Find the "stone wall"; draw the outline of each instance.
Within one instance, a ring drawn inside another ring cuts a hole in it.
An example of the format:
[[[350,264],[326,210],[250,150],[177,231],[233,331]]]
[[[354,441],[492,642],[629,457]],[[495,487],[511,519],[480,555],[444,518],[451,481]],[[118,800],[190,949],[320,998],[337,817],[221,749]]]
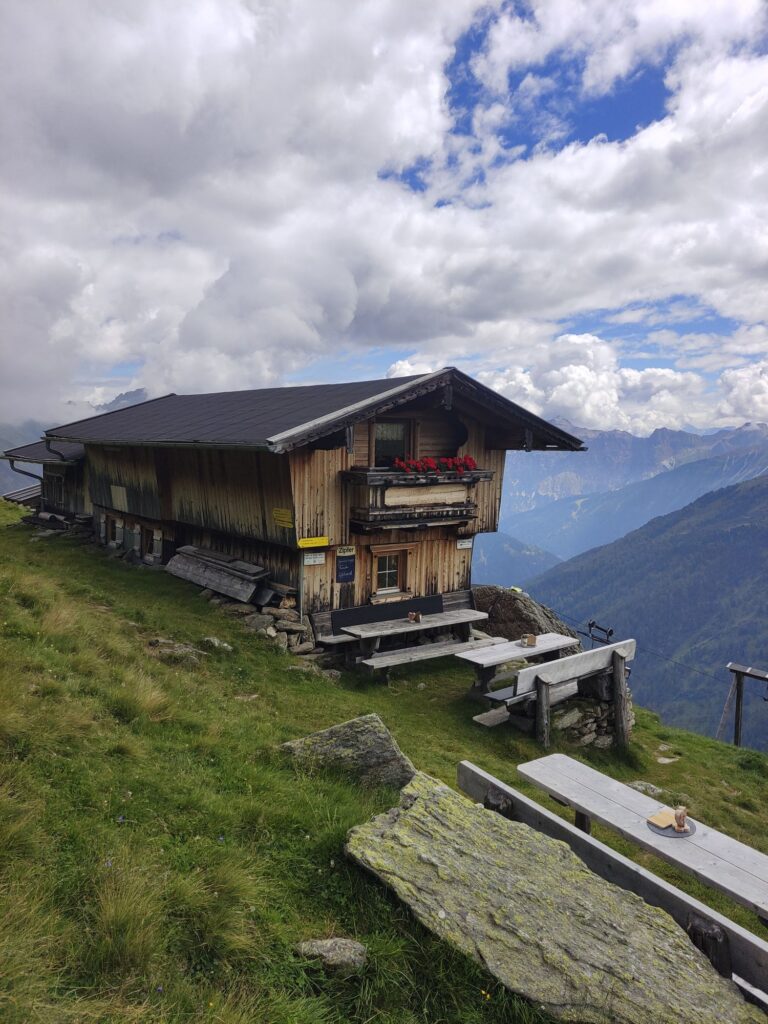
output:
[[[580,746],[592,745],[603,749],[612,747],[614,740],[614,702],[588,698],[574,698],[552,709],[551,718],[551,728],[554,735],[558,735],[567,742]],[[634,725],[635,717],[632,709],[631,694],[629,694],[629,708],[630,724]]]

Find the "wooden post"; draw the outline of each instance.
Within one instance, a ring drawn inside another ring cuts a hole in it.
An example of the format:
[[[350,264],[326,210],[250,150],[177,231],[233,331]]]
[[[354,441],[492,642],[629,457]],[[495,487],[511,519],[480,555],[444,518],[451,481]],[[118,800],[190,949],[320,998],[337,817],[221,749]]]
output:
[[[744,674],[740,672],[735,672],[736,695],[734,729],[734,745],[741,746],[742,734],[743,699],[744,681]]]
[[[626,750],[629,745],[630,725],[628,707],[628,696],[625,667],[625,658],[614,650],[612,656],[613,680],[612,684],[614,711],[614,740],[616,748]]]
[[[538,742],[547,750],[550,745],[550,698],[549,685],[537,679],[536,684],[537,701],[536,702],[536,737]]]

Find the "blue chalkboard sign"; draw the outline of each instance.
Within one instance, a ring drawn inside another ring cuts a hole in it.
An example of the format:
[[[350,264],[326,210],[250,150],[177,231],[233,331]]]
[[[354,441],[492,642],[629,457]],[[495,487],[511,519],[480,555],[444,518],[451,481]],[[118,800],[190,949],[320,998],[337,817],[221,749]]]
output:
[[[345,555],[341,556],[337,555],[336,560],[336,583],[343,583],[354,582],[355,576],[355,555]]]

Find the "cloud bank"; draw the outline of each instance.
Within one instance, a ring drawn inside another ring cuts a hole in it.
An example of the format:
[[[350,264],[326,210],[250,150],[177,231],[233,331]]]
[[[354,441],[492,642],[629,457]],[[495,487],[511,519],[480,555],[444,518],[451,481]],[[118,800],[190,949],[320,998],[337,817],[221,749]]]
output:
[[[402,372],[455,363],[533,410],[588,426],[634,429],[768,419],[766,281],[768,266],[768,83],[764,7],[749,0],[713,4],[540,0],[524,5],[363,0],[351,6],[338,0],[201,0],[190,7],[157,0],[138,0],[122,10],[89,0],[9,1],[0,16],[0,100],[7,139],[0,152],[2,419],[75,418],[64,403],[142,386],[152,393],[236,388]],[[662,99],[637,125],[624,101],[649,95],[654,81]]]

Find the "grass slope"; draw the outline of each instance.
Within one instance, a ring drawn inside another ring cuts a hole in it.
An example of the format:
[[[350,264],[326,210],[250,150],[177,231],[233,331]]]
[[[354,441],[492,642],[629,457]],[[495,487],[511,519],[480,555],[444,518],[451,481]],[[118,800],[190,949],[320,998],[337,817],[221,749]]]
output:
[[[194,588],[162,573],[137,570],[64,538],[33,542],[33,531],[17,525],[18,511],[0,501],[0,903],[0,1018],[7,1024],[97,1022],[207,1022],[219,1024],[327,1024],[354,1021],[387,1024],[533,1024],[547,1019],[491,982],[482,970],[431,936],[382,887],[343,859],[342,846],[347,829],[396,801],[394,791],[367,791],[331,775],[294,772],[275,749],[279,742],[363,713],[378,711],[417,766],[453,784],[457,760],[467,757],[514,784],[516,764],[541,752],[509,730],[481,731],[470,721],[475,709],[464,697],[470,674],[447,661],[425,666],[389,687],[347,676],[336,682],[293,669],[299,660],[277,654],[199,598]],[[712,823],[767,850],[768,760],[660,726],[656,717],[641,713],[633,754],[623,762],[597,752],[588,759],[620,779],[643,777],[686,795],[692,809]],[[370,948],[370,962],[361,978],[329,979],[292,953],[297,940],[334,934],[356,936]],[[150,654],[146,640],[158,635],[195,643],[212,634],[233,644],[233,654],[213,653],[196,669],[165,665]],[[727,912],[728,902],[658,864],[659,871]],[[682,756],[673,765],[658,766],[654,753],[662,741]],[[737,908],[733,916],[758,931],[757,918]]]

